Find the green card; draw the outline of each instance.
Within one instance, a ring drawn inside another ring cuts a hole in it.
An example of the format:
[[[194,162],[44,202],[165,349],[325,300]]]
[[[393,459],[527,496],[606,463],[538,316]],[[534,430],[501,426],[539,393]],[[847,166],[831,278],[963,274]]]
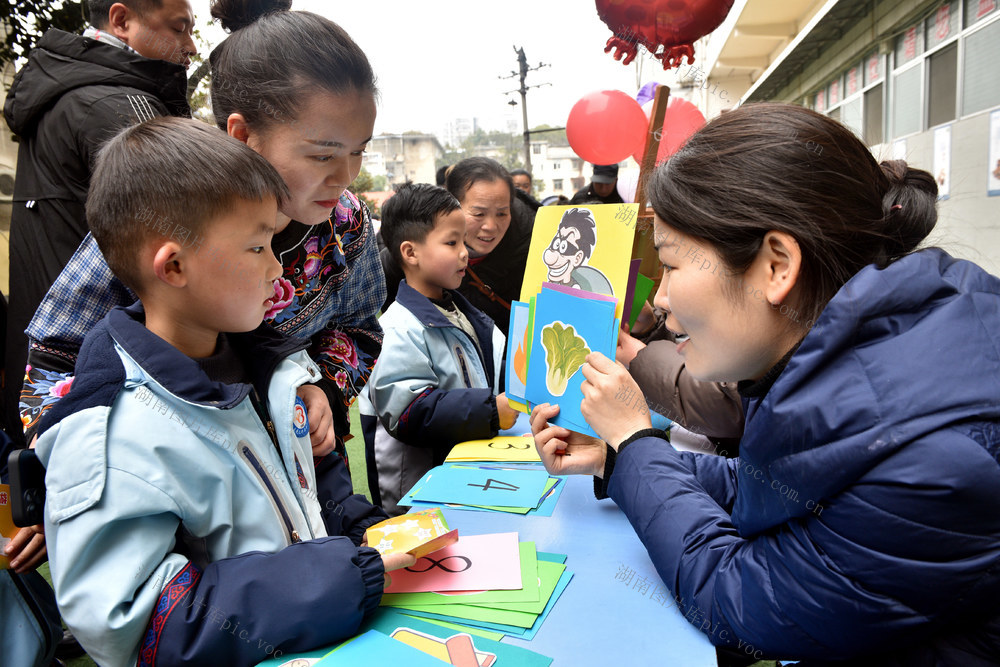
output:
[[[488,606],[468,604],[424,605],[409,605],[400,608],[421,612],[440,614],[461,619],[466,619],[526,628],[532,627],[539,614],[543,611],[556,586],[565,566],[557,563],[538,562],[539,578],[542,584],[541,599],[533,603],[498,603]]]
[[[654,281],[640,273],[637,276],[631,312],[628,321],[630,330],[634,325],[654,285]]]
[[[538,602],[540,598],[540,588],[531,584],[540,578],[539,566],[534,542],[519,542],[522,589],[486,591],[467,595],[450,595],[432,592],[384,594],[380,606],[399,607],[434,605],[466,604],[489,605],[497,603],[528,602]]]
[[[557,563],[538,561],[538,579],[540,587],[540,599],[535,601],[521,602],[500,602],[487,605],[481,602],[470,602],[466,603],[478,606],[487,606],[497,609],[528,612],[534,614],[541,614],[555,589],[560,577],[565,569],[565,565]]]

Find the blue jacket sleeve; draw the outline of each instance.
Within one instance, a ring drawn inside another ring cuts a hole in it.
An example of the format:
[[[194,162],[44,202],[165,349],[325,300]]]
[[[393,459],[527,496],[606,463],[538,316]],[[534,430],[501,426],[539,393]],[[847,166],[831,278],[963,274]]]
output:
[[[353,493],[352,481],[344,460],[336,453],[315,460],[318,497],[324,522],[329,535],[345,535],[356,545],[360,544],[364,533],[368,527],[389,518],[381,507],[373,505],[362,495]]]
[[[429,389],[420,394],[406,409],[400,417],[395,436],[406,444],[419,447],[441,447],[449,449],[456,443],[495,436],[500,428],[495,396],[489,388],[466,388],[449,390]]]
[[[341,536],[306,541],[292,545],[276,553],[251,552],[209,564],[202,573],[191,563],[165,586],[141,644],[138,666],[193,664],[245,666],[285,653],[312,649],[328,645],[356,633],[364,617],[378,606],[384,581],[382,561],[375,549],[359,548]]]

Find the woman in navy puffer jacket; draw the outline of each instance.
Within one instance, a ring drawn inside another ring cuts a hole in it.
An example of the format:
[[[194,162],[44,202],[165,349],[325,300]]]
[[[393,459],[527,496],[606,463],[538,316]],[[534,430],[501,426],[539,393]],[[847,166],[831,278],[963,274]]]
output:
[[[931,175],[898,161],[878,163],[852,132],[825,116],[792,105],[745,105],[710,122],[652,176],[649,193],[655,215],[655,238],[664,274],[655,302],[670,313],[665,325],[688,339],[678,347],[692,376],[711,381],[739,381],[747,418],[738,460],[675,451],[652,429],[641,398],[625,409],[618,398],[638,391],[624,367],[595,352],[584,367],[582,412],[603,442],[549,424],[559,407],[539,405],[531,416],[536,443],[550,473],[595,473],[599,485],[625,512],[683,611],[718,645],[757,656],[803,660],[803,665],[1000,665],[1000,278],[938,249],[915,250],[936,224],[936,185]]]

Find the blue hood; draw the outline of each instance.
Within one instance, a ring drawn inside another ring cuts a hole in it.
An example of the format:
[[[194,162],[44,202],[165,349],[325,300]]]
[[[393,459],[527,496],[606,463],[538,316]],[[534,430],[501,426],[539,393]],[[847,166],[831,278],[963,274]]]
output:
[[[1000,422],[1000,280],[970,262],[955,259],[937,248],[909,255],[881,270],[870,265],[858,273],[835,295],[767,394],[747,404],[747,435],[741,443],[740,465],[751,471],[763,470],[763,484],[740,484],[732,516],[742,536],[747,537],[785,523],[789,518],[806,516],[805,498],[819,502],[838,493],[907,444],[928,434],[972,422]],[[1000,462],[1000,452],[987,434],[968,434]],[[775,492],[771,482],[797,490],[797,499]]]

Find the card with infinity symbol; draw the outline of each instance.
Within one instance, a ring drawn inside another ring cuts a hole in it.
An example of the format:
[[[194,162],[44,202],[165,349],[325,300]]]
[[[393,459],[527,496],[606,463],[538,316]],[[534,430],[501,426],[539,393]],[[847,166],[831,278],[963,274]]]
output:
[[[419,489],[412,494],[412,499],[424,502],[507,507],[536,507],[544,493],[549,476],[544,470],[523,470],[490,468],[475,466],[444,465],[433,469],[424,479]]]
[[[392,583],[385,593],[505,590],[522,589],[522,581],[519,550],[516,532],[481,535],[461,536],[457,543],[417,560],[413,566],[390,572]]]

